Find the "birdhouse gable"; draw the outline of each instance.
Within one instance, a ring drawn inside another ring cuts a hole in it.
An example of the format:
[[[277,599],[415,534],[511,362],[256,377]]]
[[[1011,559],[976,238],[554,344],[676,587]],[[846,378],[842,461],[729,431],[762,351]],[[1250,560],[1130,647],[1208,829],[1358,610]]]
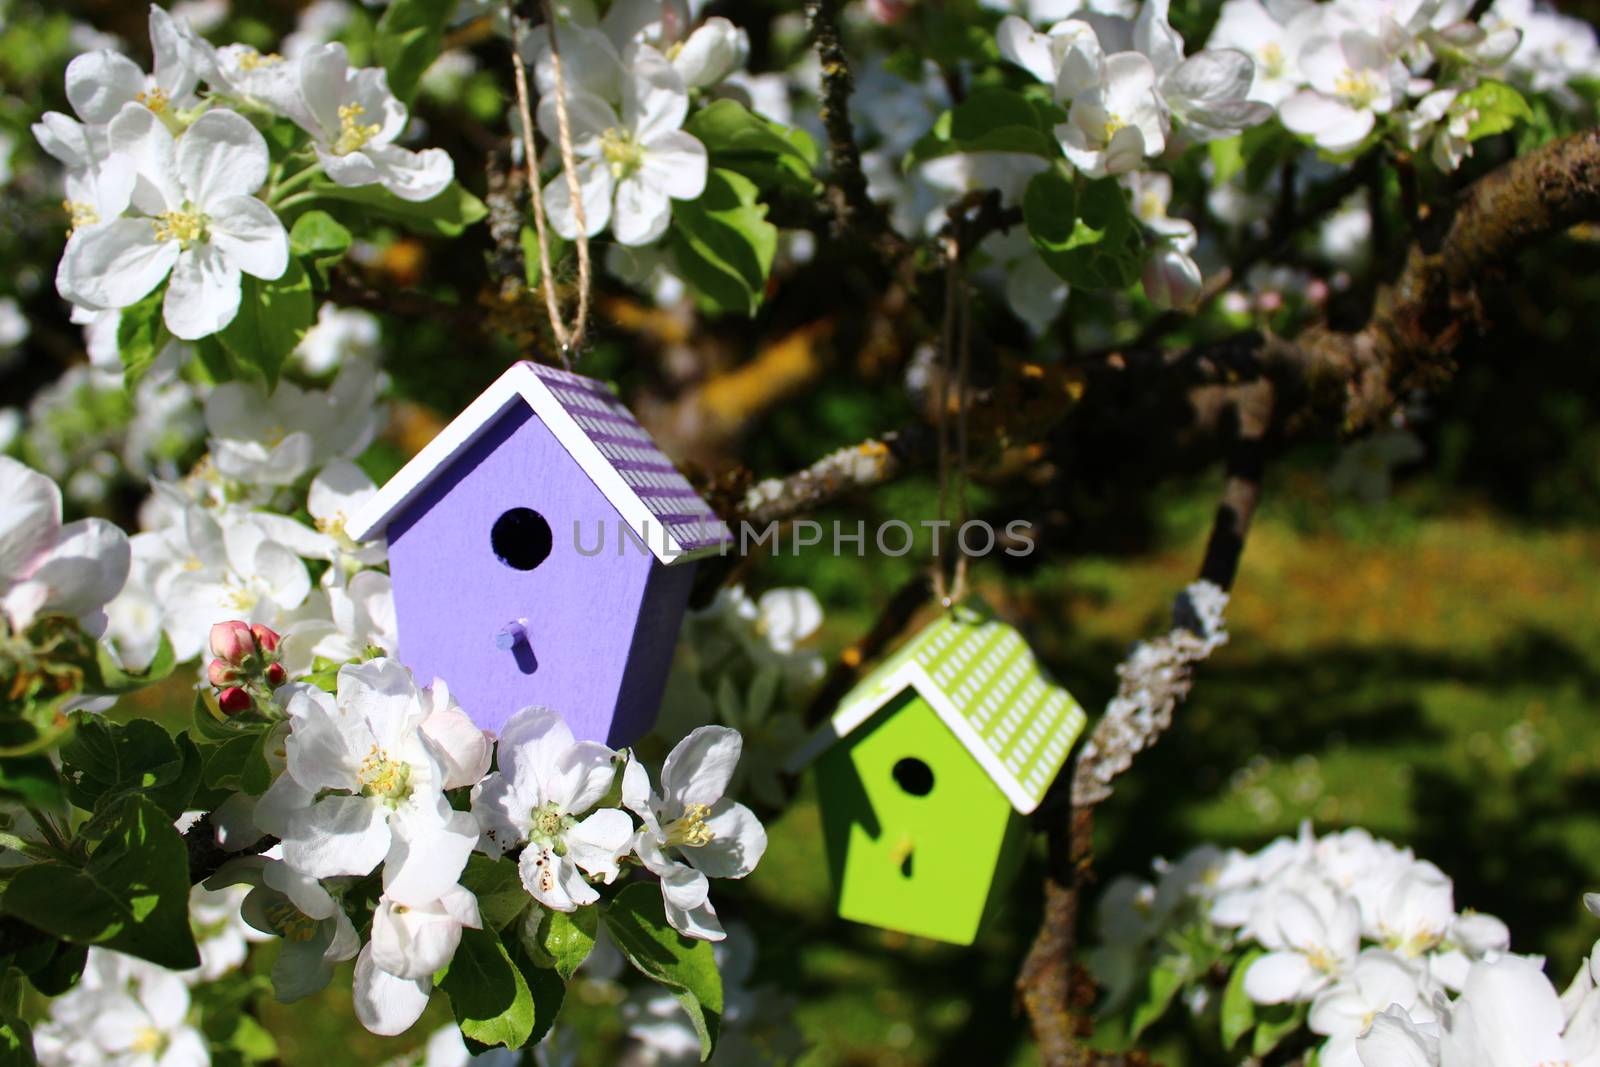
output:
[[[379,535],[514,404],[526,404],[618,512],[622,522],[666,566],[718,553],[731,538],[730,532],[618,398],[601,383],[573,373],[524,361],[513,365],[397,473],[348,524],[348,533],[359,541]]]
[[[1031,813],[1040,803],[1086,723],[1086,713],[1068,691],[1050,681],[1019,632],[970,603],[956,608],[918,633],[845,696],[832,719],[802,751],[795,763],[802,765],[867,722],[881,708],[909,688],[919,693],[1021,815]]]

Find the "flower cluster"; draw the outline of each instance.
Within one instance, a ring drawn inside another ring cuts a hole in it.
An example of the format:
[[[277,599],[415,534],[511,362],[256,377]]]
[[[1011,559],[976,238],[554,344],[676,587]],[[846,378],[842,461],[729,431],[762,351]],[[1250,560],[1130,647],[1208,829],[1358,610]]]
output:
[[[394,143],[409,123],[406,107],[391,93],[381,68],[350,69],[343,44],[318,45],[291,59],[238,45],[214,48],[182,20],[152,5],[149,28],[156,71],[148,75],[127,57],[105,48],[79,55],[66,69],[66,94],[76,116],[47,112],[33,128],[40,145],[63,164],[71,233],[57,273],[57,291],[72,304],[77,321],[116,320],[116,312],[138,303],[165,285],[162,319],[173,337],[193,341],[225,330],[240,312],[244,276],[269,282],[283,277],[290,263],[288,234],[279,216],[319,176],[346,188],[377,185],[405,201],[424,201],[439,195],[454,177],[450,157],[435,148],[417,154]],[[305,145],[275,159],[259,127],[283,121]]]
[[[396,1035],[412,1026],[430,998],[434,975],[450,961],[465,928],[482,928],[477,897],[460,882],[472,852],[515,857],[521,885],[541,909],[569,913],[595,904],[628,864],[659,877],[666,919],[686,936],[717,941],[725,935],[708,895],[708,878],[740,878],[752,871],[766,848],[766,833],[748,809],[724,797],[741,753],[739,734],[723,727],[702,727],[685,738],[667,758],[656,788],[641,761],[595,742],[577,741],[558,713],[526,708],[509,721],[496,742],[474,725],[441,682],[422,690],[397,660],[380,658],[340,668],[333,693],[306,683],[291,683],[277,692],[284,713],[282,770],[259,801],[244,800],[224,843],[235,849],[270,834],[282,842],[265,856],[234,860],[209,885],[245,882],[254,886],[244,906],[248,921],[287,940],[273,975],[279,998],[296,999],[324,987],[335,963],[355,957],[356,1015],[373,1032]],[[378,872],[382,880],[364,947],[346,908],[352,886]],[[446,794],[470,791],[470,810],[457,810]]]
[[[1600,1050],[1600,994],[1593,993],[1597,958],[1586,962],[1565,995],[1558,998],[1538,958],[1514,955],[1507,926],[1492,915],[1456,909],[1452,881],[1434,865],[1359,828],[1316,837],[1307,823],[1295,838],[1279,838],[1254,854],[1203,846],[1174,863],[1158,863],[1155,883],[1122,876],[1107,886],[1098,915],[1100,942],[1090,963],[1110,991],[1108,1011],[1127,1003],[1152,955],[1178,945],[1194,946],[1193,956],[1175,964],[1192,985],[1186,1001],[1198,1015],[1218,1002],[1204,982],[1206,970],[1232,970],[1227,997],[1262,1007],[1288,1005],[1321,1042],[1317,1055],[1323,1067],[1395,1067],[1424,1064],[1458,1067],[1493,1063],[1580,1062]],[[1473,1058],[1489,1047],[1505,1049],[1509,1058]],[[1236,1041],[1242,1032],[1223,1019],[1225,1042]]]

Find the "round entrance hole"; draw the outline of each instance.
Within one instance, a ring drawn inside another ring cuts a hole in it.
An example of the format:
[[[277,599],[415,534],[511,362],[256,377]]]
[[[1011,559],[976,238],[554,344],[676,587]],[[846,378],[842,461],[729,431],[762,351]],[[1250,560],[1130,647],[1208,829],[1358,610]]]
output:
[[[542,515],[530,508],[518,507],[507,510],[495,522],[491,532],[491,543],[496,556],[505,564],[515,569],[526,571],[537,567],[549,556],[553,545],[553,537],[550,525]]]
[[[923,761],[914,757],[906,757],[898,761],[893,767],[892,774],[897,784],[908,794],[919,797],[929,795],[934,784],[934,776],[930,767]]]

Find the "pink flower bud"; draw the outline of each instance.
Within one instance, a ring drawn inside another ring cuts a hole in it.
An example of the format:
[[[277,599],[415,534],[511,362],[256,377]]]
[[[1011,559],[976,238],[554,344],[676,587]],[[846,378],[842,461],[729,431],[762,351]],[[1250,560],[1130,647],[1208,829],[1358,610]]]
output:
[[[882,25],[892,25],[898,22],[907,15],[912,5],[912,0],[867,0],[866,6],[869,16],[876,22]]]
[[[262,651],[270,654],[277,651],[281,639],[279,634],[264,625],[257,624],[250,626],[250,632]]]
[[[223,713],[230,716],[239,714],[250,709],[253,703],[251,697],[244,689],[237,687],[229,687],[220,691],[218,695],[218,704]]]
[[[1203,283],[1198,267],[1188,255],[1169,245],[1157,249],[1149,256],[1143,271],[1142,280],[1146,296],[1160,309],[1189,307],[1199,294]]]
[[[239,620],[231,620],[214,624],[210,630],[209,643],[212,654],[228,664],[238,665],[247,657],[256,653],[256,642],[249,625]]]
[[[1269,290],[1257,295],[1257,307],[1261,312],[1272,313],[1281,309],[1284,303],[1282,293],[1275,290]]]
[[[267,683],[273,687],[281,686],[289,680],[285,667],[279,662],[274,662],[267,665],[264,674]]]
[[[240,671],[234,666],[219,658],[210,661],[207,670],[207,676],[210,683],[220,689],[234,685],[240,679]]]

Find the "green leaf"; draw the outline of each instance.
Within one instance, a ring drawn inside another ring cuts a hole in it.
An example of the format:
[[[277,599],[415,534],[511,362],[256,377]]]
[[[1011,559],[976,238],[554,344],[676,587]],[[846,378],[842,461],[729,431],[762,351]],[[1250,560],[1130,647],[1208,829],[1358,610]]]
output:
[[[414,232],[432,236],[457,237],[468,227],[484,218],[487,210],[483,202],[455,182],[431,200],[416,202],[403,200],[377,184],[355,187],[345,187],[326,182],[317,182],[311,186],[319,198],[353,203],[363,209],[362,215],[373,214],[385,217]]]
[[[0,1021],[0,1067],[34,1067],[37,1062],[34,1055],[31,1031],[27,1023],[16,1017],[7,1017]]]
[[[265,745],[269,742],[270,726],[256,726],[242,732],[235,732],[219,741],[206,743],[201,748],[203,767],[202,781],[207,788],[231,793],[239,791],[258,796],[270,785],[271,771],[265,755]]]
[[[1057,106],[1031,98],[1011,89],[996,87],[976,90],[964,101],[938,118],[930,131],[914,144],[905,161],[908,168],[926,160],[955,153],[976,152],[1005,152],[1029,154],[1052,160],[1061,158],[1061,148],[1053,132],[1056,125],[1066,121],[1066,113]]]
[[[53,935],[82,944],[100,944],[179,971],[197,967],[200,960],[188,919],[189,873],[187,850],[166,812],[144,796],[134,794],[123,797],[111,815],[112,829],[92,851],[83,869],[53,861],[23,867],[12,879],[0,900],[0,910]]]
[[[161,284],[157,289],[136,303],[122,310],[118,323],[117,344],[127,386],[130,390],[151,367],[159,354],[173,339],[163,319],[163,302],[166,286]]]
[[[60,749],[68,797],[76,805],[91,812],[114,802],[123,794],[136,791],[175,818],[183,812],[200,781],[200,754],[185,734],[176,739],[151,720],[137,719],[122,725],[95,717],[82,715],[73,738]]]
[[[30,981],[41,994],[51,997],[61,995],[77,983],[86,962],[87,946],[52,940],[53,950],[44,962],[26,971]]]
[[[1157,961],[1149,976],[1145,996],[1136,1006],[1133,1013],[1129,1033],[1130,1039],[1137,1039],[1141,1033],[1165,1013],[1190,973],[1187,962],[1183,957],[1166,956]]]
[[[1467,139],[1473,141],[1510,130],[1518,121],[1531,122],[1535,117],[1528,103],[1516,89],[1504,83],[1496,81],[1483,81],[1457,98],[1451,105],[1451,111],[1464,114],[1477,113],[1468,126]]]
[[[1231,1050],[1243,1035],[1256,1025],[1256,1007],[1245,991],[1245,975],[1251,965],[1264,954],[1265,950],[1257,948],[1248,952],[1235,964],[1221,1002],[1220,1013],[1221,1040],[1224,1050]]]
[[[445,26],[456,6],[454,0],[393,0],[377,24],[375,48],[378,61],[387,73],[390,90],[404,102],[409,103],[414,96],[422,75],[440,53]]]
[[[292,254],[310,264],[318,285],[325,288],[328,283],[328,271],[341,260],[352,244],[352,233],[325,211],[312,210],[298,216],[290,231],[290,245]]]
[[[1125,192],[1115,179],[1106,178],[1079,186],[1058,167],[1033,177],[1026,191],[1022,210],[1032,242],[1052,271],[1072,285],[1086,288],[1123,289],[1137,279],[1143,264],[1143,239],[1139,225],[1129,209]]]
[[[625,958],[640,972],[672,991],[689,1017],[701,1041],[702,1061],[709,1059],[717,1039],[723,1007],[723,989],[710,942],[685,938],[667,923],[659,885],[642,882],[625,887],[602,913],[606,926]]]
[[[818,158],[815,144],[805,131],[785,127],[750,111],[737,101],[724,99],[711,103],[690,118],[683,128],[704,144],[708,152],[710,165],[739,173],[764,190],[784,183],[806,192],[817,186],[813,171]]]
[[[564,982],[571,981],[579,966],[587,959],[595,944],[598,922],[598,911],[594,908],[582,908],[572,913],[547,911],[538,928],[538,937],[541,949],[554,961],[554,968]]]
[[[54,764],[48,756],[42,755],[0,757],[0,796],[15,799],[27,804],[44,807],[54,807],[64,799],[63,788]],[[10,734],[14,729],[19,735],[28,732],[28,727],[21,723],[13,723],[3,733]]]
[[[535,1005],[526,980],[493,929],[475,930],[469,928],[462,931],[461,941],[439,985],[449,996],[456,1019],[466,1037],[485,1045],[503,1045],[509,1048],[520,1048],[529,1040],[535,1021]]]
[[[480,915],[486,926],[500,930],[520,916],[533,901],[522,884],[516,861],[506,858],[494,859],[480,853],[472,853],[459,881],[477,897]]]
[[[519,928],[519,936],[506,946],[511,957],[527,984],[534,1003],[534,1024],[527,1040],[528,1045],[536,1044],[548,1034],[558,1017],[566,995],[566,984],[556,970],[533,960],[528,942],[528,924],[526,920]],[[593,913],[592,907],[580,910]]]
[[[754,315],[764,299],[766,283],[776,250],[777,228],[765,221],[766,207],[758,202],[756,185],[741,174],[719,168],[710,171],[703,196],[693,201],[674,202],[670,244],[679,270],[714,310]]]
[[[1259,1007],[1257,1012],[1259,1019],[1252,1043],[1252,1056],[1262,1057],[1271,1051],[1289,1035],[1300,1029],[1307,1015],[1309,1006],[1306,1002],[1293,1005],[1280,1004]]]
[[[85,688],[90,693],[102,695],[120,695],[141,689],[160,681],[170,675],[176,664],[176,657],[168,637],[163,633],[157,650],[149,665],[141,672],[129,672],[118,663],[104,642],[96,643],[96,664],[92,677],[86,677]]]
[[[216,335],[224,348],[249,375],[264,382],[269,391],[275,387],[283,364],[315,319],[315,309],[309,277],[298,260],[291,258],[284,274],[276,280],[265,281],[246,275],[243,279],[240,309],[232,322]]]

